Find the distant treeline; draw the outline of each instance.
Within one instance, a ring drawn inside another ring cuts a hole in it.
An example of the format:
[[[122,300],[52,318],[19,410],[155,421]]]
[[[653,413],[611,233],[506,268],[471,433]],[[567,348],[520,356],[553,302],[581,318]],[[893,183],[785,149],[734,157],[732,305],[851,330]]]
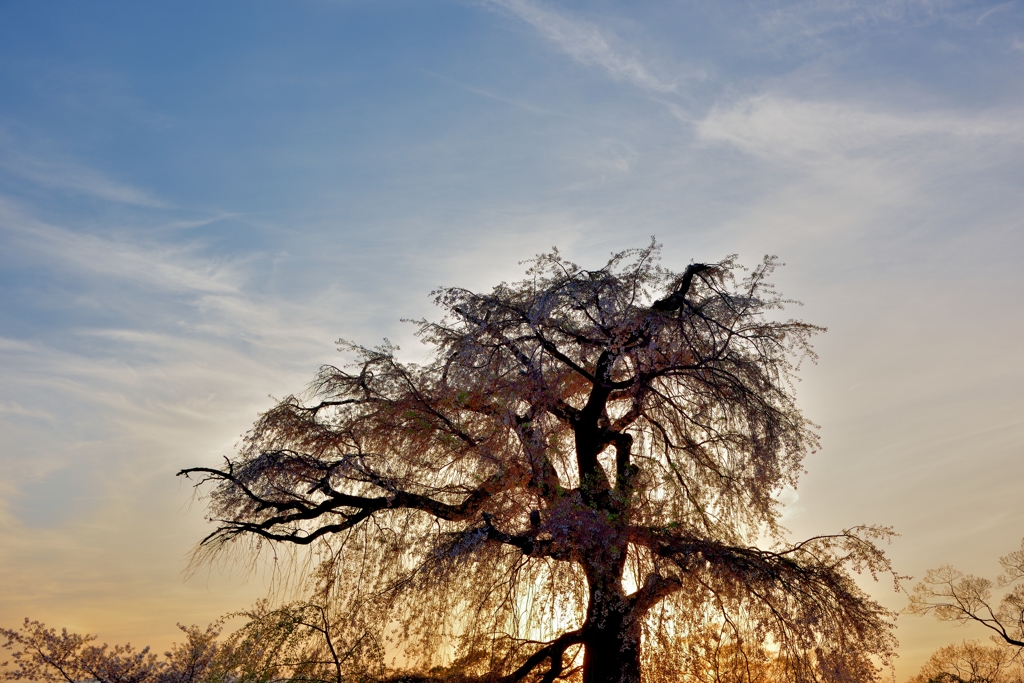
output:
[[[0,629],[4,648],[12,652],[11,659],[1,663],[0,679],[44,683],[396,683],[458,683],[511,681],[509,676],[469,676],[465,672],[473,663],[454,661],[450,666],[417,672],[386,668],[383,645],[367,631],[353,637],[332,625],[329,610],[314,603],[295,603],[273,609],[263,600],[250,611],[234,613],[204,629],[179,625],[184,637],[160,657],[147,647],[138,650],[130,645],[96,645],[96,637],[46,627],[43,623],[26,619],[19,629]],[[680,652],[688,665],[687,683],[788,683],[783,663],[774,661],[764,647],[724,642],[722,630],[706,629],[700,642],[692,642]],[[1002,642],[987,646],[971,640],[938,649],[909,683],[1024,683],[1020,649]],[[241,616],[249,620],[239,629],[223,636],[224,622]],[[581,681],[581,670],[578,666],[556,680]]]

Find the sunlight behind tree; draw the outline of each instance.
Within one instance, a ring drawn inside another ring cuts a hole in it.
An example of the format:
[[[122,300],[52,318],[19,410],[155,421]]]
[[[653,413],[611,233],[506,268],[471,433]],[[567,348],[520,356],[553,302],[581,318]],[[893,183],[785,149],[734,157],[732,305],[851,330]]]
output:
[[[720,625],[718,659],[747,662],[743,681],[761,680],[760,656],[786,681],[872,680],[894,651],[891,615],[857,587],[849,571],[892,572],[876,542],[888,538],[887,529],[862,527],[788,544],[778,524],[778,490],[796,485],[804,455],[818,447],[816,433],[795,402],[792,385],[801,360],[814,357],[809,341],[820,327],[771,317],[788,304],[768,282],[776,264],[771,257],[747,273],[731,258],[674,272],[657,265],[659,247],[622,251],[601,268],[587,271],[553,252],[533,259],[525,280],[481,294],[450,286],[434,293],[445,318],[414,323],[434,355],[423,365],[401,363],[391,343],[373,349],[342,342],[352,365],[322,368],[305,399],[290,395],[259,418],[238,455],[221,468],[197,467],[182,471],[209,486],[209,510],[216,528],[199,546],[200,562],[238,543],[308,546],[319,553],[323,576],[333,575],[332,608],[381,631],[397,623],[403,652],[421,672],[457,664],[459,676],[492,680],[555,680],[571,673],[574,652],[583,647],[582,676],[585,683],[655,680],[693,668],[683,643],[705,632],[704,614]]]

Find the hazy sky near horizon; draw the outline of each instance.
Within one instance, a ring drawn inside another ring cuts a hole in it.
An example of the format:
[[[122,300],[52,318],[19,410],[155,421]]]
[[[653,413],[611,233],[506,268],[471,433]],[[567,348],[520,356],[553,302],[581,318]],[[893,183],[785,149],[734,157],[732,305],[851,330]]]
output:
[[[302,389],[320,364],[338,361],[333,342],[340,337],[371,345],[388,336],[412,359],[424,351],[400,319],[435,315],[428,294],[439,284],[483,289],[521,274],[520,261],[556,245],[572,260],[596,268],[614,251],[659,239],[669,268],[736,254],[751,266],[770,252],[788,264],[775,278],[782,292],[805,303],[793,315],[830,328],[816,343],[821,361],[804,367],[797,395],[824,440],[797,492],[787,494],[786,523],[796,538],[864,523],[892,525],[901,536],[889,547],[898,572],[917,576],[945,561],[990,577],[1024,534],[1024,275],[1024,3],[899,0],[564,2],[542,0],[0,3],[0,467],[0,625],[13,626],[25,616],[161,649],[175,637],[175,622],[203,624],[264,594],[264,581],[225,570],[183,577],[189,549],[208,529],[177,469],[217,463],[271,400]],[[903,615],[898,679],[910,676],[933,648],[984,633]],[[897,610],[907,601],[880,582],[872,593]]]

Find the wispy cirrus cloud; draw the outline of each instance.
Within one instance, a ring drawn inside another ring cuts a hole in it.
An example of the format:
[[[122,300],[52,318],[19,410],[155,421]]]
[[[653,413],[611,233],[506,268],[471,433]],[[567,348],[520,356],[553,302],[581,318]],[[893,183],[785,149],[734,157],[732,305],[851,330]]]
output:
[[[989,17],[1013,9],[1014,2],[991,5],[963,0],[787,0],[773,3],[753,2],[743,3],[742,15],[737,14],[737,27],[750,43],[769,53],[782,52],[835,57],[844,34],[855,34],[862,37],[895,30],[912,30],[929,26],[955,27],[965,35],[985,28],[990,30],[995,23]]]
[[[93,274],[108,278],[128,280],[158,290],[222,294],[238,292],[240,275],[227,265],[197,258],[188,245],[153,244],[148,246],[124,240],[77,232],[40,220],[14,202],[0,197],[0,234],[6,234],[8,243],[19,250],[23,258],[30,257],[84,274]]]
[[[578,62],[601,67],[614,79],[627,82],[654,93],[670,93],[677,91],[677,86],[656,75],[636,51],[617,44],[615,40],[596,25],[584,19],[551,9],[530,0],[486,0],[486,4],[506,10],[533,26],[541,35]]]
[[[736,225],[761,223],[776,241],[797,252],[810,235],[875,235],[889,242],[897,235],[911,243],[926,233],[933,236],[913,248],[948,249],[981,262],[1004,250],[1019,215],[1019,200],[1007,180],[1018,172],[1024,139],[1024,118],[1017,107],[1000,107],[989,111],[907,110],[874,103],[800,99],[777,93],[767,93],[715,107],[695,125],[696,137],[710,147],[726,146],[743,153],[772,175],[772,189],[738,219]],[[975,226],[970,237],[964,224]],[[948,255],[936,253],[937,261]]]
[[[0,413],[5,413],[13,415],[46,420],[53,423],[56,419],[54,415],[44,410],[23,407],[20,403],[12,401],[13,402],[0,402]]]
[[[118,181],[99,171],[70,161],[57,159],[44,159],[20,152],[4,145],[3,153],[0,157],[0,169],[4,172],[48,188],[58,189],[89,196],[108,201],[150,208],[168,208],[167,203],[149,192],[129,184]]]
[[[697,125],[697,135],[705,141],[727,143],[749,154],[778,162],[816,163],[843,158],[877,158],[877,154],[865,154],[867,150],[895,153],[905,144],[935,138],[945,139],[947,146],[958,141],[977,145],[987,141],[1005,145],[1024,145],[1024,119],[1019,111],[964,114],[937,111],[904,112],[873,109],[863,104],[804,100],[772,94],[761,94],[730,105],[714,107]]]
[[[988,18],[994,14],[1008,10],[1015,4],[1011,1],[998,4],[982,12],[975,21],[976,25],[980,25],[985,22]]]
[[[532,103],[506,97],[486,89],[471,85],[445,75],[424,69],[419,69],[422,73],[450,84],[465,91],[481,97],[503,103],[534,114],[548,116],[572,117],[568,114],[539,106]]]
[[[763,29],[773,33],[780,31],[794,35],[814,36],[840,27],[865,26],[888,22],[903,22],[922,23],[953,15],[969,4],[959,0],[798,0],[794,2],[777,3],[761,6],[754,4],[752,8]]]

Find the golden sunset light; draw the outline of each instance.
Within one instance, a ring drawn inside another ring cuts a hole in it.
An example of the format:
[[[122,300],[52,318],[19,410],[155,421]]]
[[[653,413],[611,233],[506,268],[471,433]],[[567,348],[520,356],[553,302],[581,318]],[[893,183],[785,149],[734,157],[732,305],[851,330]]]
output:
[[[0,3],[0,429],[4,470],[0,496],[0,675],[40,683],[717,682],[1021,683],[1024,679],[1024,276],[1024,4],[910,0],[748,2],[508,0],[78,3]]]

